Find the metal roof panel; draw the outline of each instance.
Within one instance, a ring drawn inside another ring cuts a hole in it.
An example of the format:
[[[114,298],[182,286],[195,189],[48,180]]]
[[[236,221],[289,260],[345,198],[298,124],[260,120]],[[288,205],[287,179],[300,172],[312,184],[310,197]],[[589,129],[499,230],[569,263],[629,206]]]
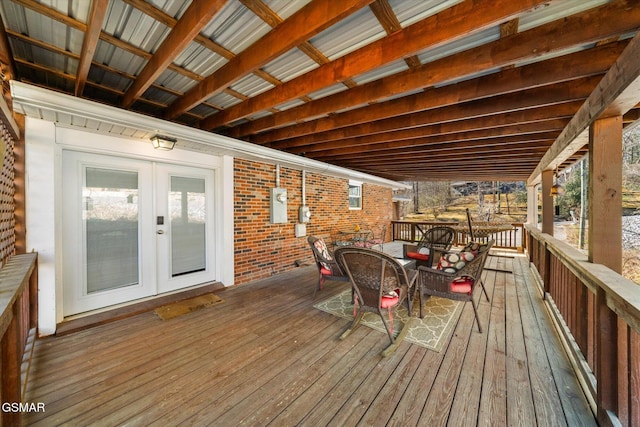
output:
[[[240,53],[270,31],[271,27],[243,5],[237,0],[230,0],[206,27],[203,29],[202,34],[236,54]]]
[[[365,7],[352,14],[341,21],[326,29],[314,37],[310,40],[313,45],[332,61],[386,36],[386,33],[369,7]]]
[[[283,82],[289,81],[318,67],[319,65],[308,56],[297,48],[294,48],[264,66],[263,69],[271,75]]]

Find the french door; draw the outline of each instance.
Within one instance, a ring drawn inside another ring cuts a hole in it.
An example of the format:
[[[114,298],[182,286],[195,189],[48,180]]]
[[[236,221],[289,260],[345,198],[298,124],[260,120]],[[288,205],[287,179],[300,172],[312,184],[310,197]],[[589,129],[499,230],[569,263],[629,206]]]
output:
[[[209,281],[215,280],[213,224],[214,207],[213,200],[214,176],[211,170],[64,150],[62,159],[63,203],[62,245],[63,261],[63,311],[65,316],[105,307],[180,289]]]

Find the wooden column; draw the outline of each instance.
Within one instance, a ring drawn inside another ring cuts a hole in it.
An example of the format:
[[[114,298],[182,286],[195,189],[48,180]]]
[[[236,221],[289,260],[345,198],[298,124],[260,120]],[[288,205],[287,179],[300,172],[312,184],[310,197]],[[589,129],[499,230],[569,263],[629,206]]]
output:
[[[589,207],[589,260],[594,263],[603,264],[620,274],[622,267],[622,138],[622,116],[596,120],[590,128],[589,161],[589,172],[590,176],[588,193]]]
[[[588,193],[589,207],[589,260],[594,263],[603,264],[620,274],[622,267],[622,116],[598,119],[590,126],[589,141],[589,172],[590,176]],[[616,314],[608,307],[606,291],[599,287],[596,294],[596,323],[597,327],[596,342],[597,359],[596,366],[598,419],[601,425],[606,425],[609,419],[608,410],[619,415],[618,400],[619,386],[625,386],[625,381],[619,382],[619,375],[626,370],[618,362],[618,323]]]
[[[533,226],[537,227],[538,221],[537,198],[537,186],[533,185],[529,185],[527,188],[527,224],[533,225]]]
[[[553,236],[554,214],[554,200],[552,196],[550,196],[550,191],[553,184],[554,174],[554,170],[544,170],[542,173],[542,188],[541,192],[542,206],[542,232]]]

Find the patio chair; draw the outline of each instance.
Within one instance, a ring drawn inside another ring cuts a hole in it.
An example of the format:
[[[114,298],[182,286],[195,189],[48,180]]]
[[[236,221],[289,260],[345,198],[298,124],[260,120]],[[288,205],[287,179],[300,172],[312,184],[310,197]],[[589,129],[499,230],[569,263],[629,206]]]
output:
[[[317,291],[322,289],[325,280],[330,280],[347,282],[350,280],[336,260],[332,252],[328,249],[324,240],[315,236],[311,235],[308,238],[308,242],[312,250],[315,262],[319,272],[319,281],[314,291],[313,298],[315,298]]]
[[[368,248],[344,247],[336,250],[336,256],[350,279],[355,296],[354,301],[354,320],[348,329],[341,335],[340,339],[344,339],[359,326],[363,316],[368,311],[379,315],[385,328],[391,343],[381,354],[384,358],[394,351],[407,334],[410,325],[412,304],[412,288],[418,275],[415,270],[406,271],[396,259],[382,252]],[[394,336],[393,311],[401,305],[406,300],[409,318],[397,336]]]
[[[420,308],[420,318],[423,318],[423,295],[436,296],[458,301],[471,302],[474,310],[475,318],[480,334],[482,330],[476,304],[473,298],[473,292],[479,284],[488,302],[489,298],[481,278],[489,251],[494,243],[494,239],[485,244],[471,242],[461,251],[457,253],[443,253],[437,269],[423,266],[418,267],[418,289]]]
[[[378,246],[380,251],[383,251],[384,245],[386,239],[387,223],[376,225],[373,229],[373,234],[370,239],[366,240],[366,247],[374,248],[374,246]]]
[[[436,226],[424,232],[422,237],[417,245],[411,244],[405,244],[403,247],[403,257],[416,260],[416,266],[422,266],[431,267],[433,263],[434,259],[438,260],[439,253],[449,251],[454,241],[455,235],[455,231],[452,227]]]

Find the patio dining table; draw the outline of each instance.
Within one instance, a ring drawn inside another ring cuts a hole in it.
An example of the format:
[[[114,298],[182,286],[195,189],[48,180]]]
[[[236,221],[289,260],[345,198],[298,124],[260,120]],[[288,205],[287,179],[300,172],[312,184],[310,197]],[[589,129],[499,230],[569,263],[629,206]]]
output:
[[[373,230],[367,230],[363,229],[357,230],[353,229],[351,230],[339,230],[338,232],[340,236],[340,241],[344,242],[344,245],[357,245],[362,244],[362,245],[373,237]]]

